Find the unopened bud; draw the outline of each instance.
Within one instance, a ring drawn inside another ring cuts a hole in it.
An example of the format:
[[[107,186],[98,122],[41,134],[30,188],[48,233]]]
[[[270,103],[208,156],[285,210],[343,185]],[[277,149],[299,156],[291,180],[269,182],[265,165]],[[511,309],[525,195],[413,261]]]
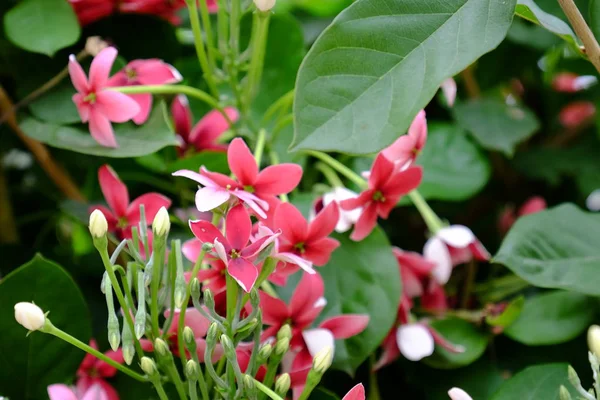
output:
[[[472,397],[463,390],[459,388],[455,387],[448,391],[448,394],[451,400],[473,400]]]
[[[291,339],[292,335],[292,333],[291,328],[289,324],[284,324],[280,329],[277,334],[277,339],[280,340],[284,338]]]
[[[202,244],[202,250],[206,252],[212,251],[214,247],[214,245],[212,243],[206,242]]]
[[[596,325],[593,325],[589,327],[587,334],[587,338],[588,346],[591,352],[595,354],[596,356],[600,357],[600,326]]]
[[[279,339],[276,344],[274,350],[275,354],[279,356],[282,356],[288,351],[290,339],[286,337]]]
[[[568,379],[571,384],[576,388],[581,387],[581,383],[579,378],[576,372],[573,367],[569,365],[568,368]]]
[[[15,304],[14,308],[15,314],[15,318],[18,323],[30,331],[35,331],[41,329],[45,324],[46,318],[41,308],[34,304],[29,302],[20,302]]]
[[[142,357],[141,359],[140,366],[143,372],[147,374],[149,376],[154,376],[158,371],[155,363],[151,358],[147,357]]]
[[[135,335],[138,340],[143,337],[146,330],[146,311],[145,309],[140,307],[137,311],[135,317],[135,323],[134,325]]]
[[[568,390],[565,386],[561,385],[559,391],[559,400],[572,400],[572,398]]]
[[[252,304],[253,308],[257,308],[259,306],[260,302],[260,298],[258,292],[259,291],[255,288],[253,288],[250,292],[250,296],[251,306]]]
[[[190,360],[186,363],[185,368],[185,372],[187,379],[191,381],[195,381],[198,379],[199,367],[197,363],[193,360]]]
[[[254,3],[259,10],[263,12],[269,11],[275,6],[276,0],[254,0]]]
[[[289,373],[285,373],[281,375],[277,379],[275,383],[275,391],[280,397],[285,398],[288,391],[289,391],[291,384],[291,379]]]
[[[267,359],[271,356],[272,350],[273,350],[271,344],[266,344],[262,345],[259,349],[257,360],[258,365],[261,365],[265,363]]]
[[[135,350],[134,346],[132,342],[128,343],[124,343],[122,347],[123,358],[127,365],[131,365],[133,358],[135,354]]]
[[[151,284],[153,272],[153,260],[151,257],[150,260],[147,264],[144,270],[144,287],[147,287]]]
[[[197,278],[193,278],[190,285],[190,290],[192,298],[198,300],[200,296],[201,291],[200,288],[201,286],[199,281]]]
[[[217,323],[213,322],[208,329],[206,338],[207,344],[211,343],[215,343],[218,332],[218,327]]]
[[[101,291],[104,295],[106,292],[106,283],[109,278],[108,279],[108,274],[106,270],[103,274],[101,282]]]
[[[102,212],[98,208],[90,214],[89,221],[89,229],[91,234],[93,238],[101,238],[105,236],[107,232],[108,228],[108,224],[106,218]]]
[[[113,330],[108,333],[108,339],[110,346],[113,351],[117,351],[119,347],[120,343],[120,335],[118,331],[119,330]]]
[[[214,309],[215,306],[214,297],[212,293],[209,289],[205,289],[207,290],[204,290],[204,294],[203,297],[205,305],[210,309]]]
[[[247,391],[254,391],[256,388],[256,386],[253,378],[249,375],[245,374],[243,377],[244,385]]]
[[[152,229],[155,236],[164,236],[168,234],[171,225],[169,216],[168,212],[164,206],[159,209],[155,217],[152,224]]]
[[[189,326],[185,326],[183,330],[183,334],[184,342],[188,348],[189,350],[190,346],[194,346],[196,345],[195,336],[193,331]]]
[[[161,338],[157,338],[154,342],[154,349],[156,353],[160,356],[165,357],[163,356],[168,356],[170,352],[169,347],[166,342],[162,339]]]
[[[240,334],[241,334],[253,331],[256,327],[258,324],[258,320],[255,318],[254,318],[243,326],[239,328],[238,327],[237,333]]]
[[[100,36],[90,36],[86,41],[85,47],[85,51],[93,57],[94,57],[104,49],[108,47],[108,43],[103,40]]]
[[[331,365],[333,358],[333,350],[330,346],[326,346],[326,347],[319,351],[315,356],[313,360],[313,369],[317,372],[321,374],[325,373],[325,372]]]
[[[232,341],[227,335],[223,334],[222,334],[220,338],[220,342],[223,348],[226,355],[229,359],[235,359],[236,355],[235,353],[235,349],[234,345]]]

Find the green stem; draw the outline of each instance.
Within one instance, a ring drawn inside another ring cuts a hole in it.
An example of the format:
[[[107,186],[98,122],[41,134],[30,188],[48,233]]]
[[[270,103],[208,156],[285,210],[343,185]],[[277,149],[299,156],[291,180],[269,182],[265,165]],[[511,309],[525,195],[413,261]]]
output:
[[[260,170],[260,165],[262,160],[262,156],[263,154],[266,141],[266,130],[262,129],[258,132],[258,136],[254,154],[256,161],[256,162]]]
[[[229,22],[230,24],[230,37],[229,43],[231,54],[231,59],[235,62],[237,62],[239,57],[239,44],[240,30],[241,8],[241,0],[231,0],[231,9]]]
[[[474,285],[477,273],[477,261],[473,259],[467,265],[467,275],[465,281],[464,289],[461,300],[461,308],[466,309],[468,306],[469,300],[474,287]]]
[[[219,45],[219,50],[222,54],[226,54],[227,50],[228,34],[229,34],[228,25],[228,20],[227,5],[225,0],[217,0],[218,6],[217,21],[217,25]]]
[[[197,4],[197,0],[186,0],[189,9],[190,21],[194,37],[194,40],[196,51],[200,65],[204,73],[204,78],[210,90],[215,97],[219,99],[219,92],[213,77],[212,70],[208,60],[206,51],[204,45],[198,12]],[[200,0],[201,3],[207,3],[203,0]]]
[[[227,274],[226,277],[226,318],[228,322],[227,330],[228,330],[227,334],[231,339],[233,336],[232,327],[232,323],[235,317],[235,312],[237,300],[237,296],[239,289],[238,285],[234,278]]]
[[[209,64],[212,71],[216,70],[215,52],[214,41],[211,23],[210,13],[209,13],[207,1],[200,1],[200,11],[205,34],[206,38],[206,44]]]
[[[380,394],[376,371],[370,368],[369,377],[369,391],[368,400],[380,400],[381,397]],[[371,354],[369,361],[370,366],[372,367],[376,364],[375,355]]]
[[[266,12],[256,11],[254,17],[252,39],[251,48],[252,46],[252,57],[250,62],[250,66],[248,74],[244,105],[246,110],[249,109],[251,103],[255,96],[259,86],[263,72],[267,41],[271,11]]]
[[[280,108],[286,107],[293,102],[294,94],[295,92],[293,88],[292,90],[288,92],[282,96],[269,107],[265,113],[262,120],[263,124],[270,120]]]
[[[152,330],[154,338],[160,337],[159,317],[160,313],[158,301],[161,278],[162,278],[161,268],[164,263],[164,254],[166,245],[164,236],[163,238],[155,237],[153,246],[152,263],[151,292],[151,312]]]
[[[255,379],[254,378],[254,382],[258,389],[259,389],[265,394],[273,400],[284,400],[272,390],[266,386],[261,382]]]
[[[337,160],[327,154],[317,151],[309,150],[305,152],[314,157],[319,159],[350,180],[356,184],[361,188],[367,188],[367,182],[361,177],[349,168]]]
[[[322,162],[316,162],[315,166],[325,177],[331,185],[333,187],[344,187],[343,183],[334,170],[326,164]]]
[[[159,395],[160,400],[169,400],[169,399],[164,389],[160,380],[160,377],[156,378],[158,379],[153,379],[152,382],[158,395]]]
[[[198,400],[196,385],[196,382],[191,380],[189,380],[188,383],[188,385],[190,397],[191,400]]]
[[[421,215],[425,222],[430,232],[435,235],[444,225],[440,219],[417,190],[413,190],[413,191],[409,193],[409,197]]]
[[[56,327],[47,318],[45,326],[40,331],[53,335],[90,354],[112,366],[118,370],[124,373],[132,378],[141,382],[148,382],[148,378],[131,370],[127,367],[113,360],[109,357],[72,336]]]
[[[197,352],[196,352],[192,354],[192,359],[197,363],[198,367],[198,382],[203,400],[209,400],[209,397],[207,384]]]
[[[178,371],[175,365],[173,358],[171,354],[170,360],[167,361],[168,365],[166,365],[166,370],[167,374],[171,379],[172,382],[175,386],[178,394],[181,400],[187,400],[187,395],[184,386]]]

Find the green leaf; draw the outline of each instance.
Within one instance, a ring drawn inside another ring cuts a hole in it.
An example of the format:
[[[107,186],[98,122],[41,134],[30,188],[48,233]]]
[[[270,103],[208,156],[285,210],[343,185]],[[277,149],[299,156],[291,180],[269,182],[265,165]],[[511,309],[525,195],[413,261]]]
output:
[[[522,400],[559,400],[559,389],[561,385],[565,386],[576,399],[576,393],[568,381],[567,374],[568,365],[559,363],[532,366],[525,369],[504,383],[494,395],[491,400],[513,400],[517,399]]]
[[[2,339],[0,343],[0,390],[4,396],[16,399],[34,399],[47,398],[46,387],[53,383],[66,383],[71,382],[80,363],[84,356],[84,352],[57,338],[40,332],[34,332],[27,337],[27,330],[15,321],[13,305],[19,302],[33,302],[44,310],[55,326],[87,343],[91,335],[90,318],[86,304],[78,287],[63,268],[37,254],[31,261],[7,275],[0,283],[0,325],[2,329]]]
[[[473,99],[467,102],[456,104],[454,108],[454,114],[458,124],[470,132],[480,145],[489,150],[503,151],[507,156],[512,156],[517,145],[535,133],[539,128],[539,122],[534,113],[523,106],[508,105],[500,99],[488,97],[484,98]]]
[[[360,335],[336,343],[334,367],[349,372],[355,370],[370,354],[374,352],[385,337],[395,321],[401,293],[401,284],[397,262],[393,255],[391,246],[382,230],[377,228],[367,238],[360,242],[355,242],[342,235],[336,234],[332,236],[341,242],[341,246],[333,252],[332,257],[327,266],[318,270],[324,280],[327,305],[320,317],[320,320],[343,314],[367,314],[371,317],[368,326]]]
[[[320,0],[294,0],[294,5],[299,8],[313,15],[322,17],[333,16],[337,15],[341,11],[352,3],[353,0],[330,0],[326,1]]]
[[[294,150],[311,149],[366,154],[378,151],[390,144],[407,129],[415,116],[433,98],[443,80],[458,73],[482,55],[495,48],[504,38],[512,20],[516,0],[449,0],[441,2],[368,0],[359,0],[340,14],[319,38],[309,52],[300,69],[296,85]]]
[[[600,280],[598,276],[598,266],[600,262],[600,253],[597,240],[600,235],[600,215],[583,211],[572,204],[564,204],[538,213],[521,217],[511,229],[502,243],[498,253],[494,256],[493,261],[505,265],[516,274],[533,285],[546,288],[564,289],[595,296],[600,295]]]
[[[538,50],[545,51],[553,47],[559,43],[561,39],[554,35],[550,32],[540,26],[531,24],[523,20],[515,19],[507,35],[507,39],[524,46],[530,47]]]
[[[519,296],[508,304],[507,306],[501,314],[496,316],[486,315],[486,322],[492,326],[503,327],[505,328],[512,325],[519,317],[522,311],[525,304],[525,299],[523,296]]]
[[[515,11],[515,15],[533,23],[541,26],[566,41],[575,49],[580,52],[577,38],[568,24],[559,18],[543,10],[532,0],[518,0],[518,1]]]
[[[230,173],[227,161],[227,153],[223,152],[203,151],[202,152],[183,158],[177,160],[169,164],[167,168],[170,173],[183,169],[188,169],[194,171],[198,171],[201,166],[205,166],[210,171],[226,174]]]
[[[490,178],[491,170],[488,160],[477,147],[469,140],[461,129],[449,124],[434,123],[429,125],[428,141],[422,153],[417,159],[417,164],[423,166],[424,174],[423,179],[418,191],[427,199],[431,199],[455,201],[463,201],[473,196],[483,188]]]
[[[431,323],[432,328],[436,330],[446,339],[453,344],[459,346],[463,346],[466,351],[459,353],[453,353],[446,350],[439,346],[436,346],[435,353],[431,356],[424,359],[425,363],[435,368],[444,369],[452,369],[466,366],[476,361],[484,352],[486,348],[488,340],[485,334],[471,323],[457,318],[449,318],[441,320],[436,320]]]
[[[7,38],[17,46],[31,52],[40,53],[52,56],[59,50],[74,44],[80,37],[80,27],[74,11],[69,3],[63,0],[25,0],[18,4],[4,15],[4,27]]]
[[[177,144],[174,136],[166,121],[161,105],[155,107],[146,123],[138,127],[131,122],[123,124],[113,124],[116,138],[119,147],[115,149],[101,146],[92,137],[87,128],[78,128],[71,126],[59,125],[48,122],[43,122],[31,117],[25,118],[19,125],[27,135],[48,145],[90,155],[120,158],[141,156],[153,153],[167,146],[173,146]]]
[[[60,124],[65,124],[76,123],[81,120],[74,103],[72,97],[76,92],[71,82],[62,84],[46,93],[29,105],[30,112],[37,118],[44,121]]]
[[[527,300],[521,314],[515,323],[505,330],[506,335],[517,341],[530,346],[541,345],[552,345],[562,343],[575,338],[586,329],[594,321],[596,313],[596,305],[594,300],[587,296],[577,293],[565,291],[555,291],[536,296]]]

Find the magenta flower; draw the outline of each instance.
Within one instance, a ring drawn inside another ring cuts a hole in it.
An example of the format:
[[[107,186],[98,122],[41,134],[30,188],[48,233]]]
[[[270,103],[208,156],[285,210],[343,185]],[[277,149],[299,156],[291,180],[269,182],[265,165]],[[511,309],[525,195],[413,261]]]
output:
[[[63,384],[55,384],[48,386],[47,390],[50,400],[119,400],[118,396],[115,398],[110,398],[100,385],[94,385],[85,391],[82,392],[77,389],[75,389]]]
[[[176,83],[181,81],[182,77],[178,71],[172,66],[158,59],[149,59],[145,60],[135,60],[129,63],[121,70],[108,80],[108,86],[114,87],[123,86],[150,85],[159,85]],[[137,115],[133,116],[133,122],[139,125],[142,124],[147,120],[152,108],[152,95],[148,93],[132,94],[128,96],[136,101],[140,109]]]
[[[174,100],[171,107],[171,111],[173,118],[176,132],[180,142],[180,153],[183,154],[190,148],[196,151],[210,150],[211,151],[227,151],[227,144],[218,143],[218,139],[230,128],[230,125],[222,114],[218,111],[214,110],[205,115],[196,125],[192,127],[192,115],[187,98],[183,95],[178,95]],[[234,122],[238,120],[239,114],[235,108],[227,107],[225,111],[231,121]]]
[[[68,0],[75,12],[79,21],[80,25],[84,26],[91,23],[109,16],[113,13],[115,6],[112,1],[102,0]]]
[[[197,275],[198,280],[203,283],[204,287],[210,289],[213,294],[217,294],[223,292],[226,287],[226,277],[227,267],[223,260],[218,259],[208,261],[210,268],[200,270]],[[185,242],[182,247],[182,252],[187,259],[194,263],[195,263],[200,254],[203,242],[195,238]],[[184,275],[187,283],[192,279],[191,272],[186,272]]]
[[[103,165],[98,171],[98,176],[101,188],[105,199],[108,204],[108,208],[100,205],[90,206],[90,213],[97,208],[103,213],[107,220],[110,232],[116,233],[119,238],[131,238],[131,228],[140,222],[140,205],[144,205],[145,209],[146,223],[151,224],[156,214],[161,207],[169,208],[171,204],[171,200],[161,194],[155,193],[149,193],[142,195],[130,202],[128,189],[125,185],[119,178],[114,170],[109,165]]]
[[[393,162],[397,169],[405,169],[409,166],[412,165],[425,146],[427,139],[427,124],[425,111],[421,110],[417,115],[410,126],[407,134],[400,137],[391,145],[382,151],[382,154],[389,160]]]
[[[395,166],[383,153],[379,153],[372,166],[368,182],[368,189],[360,193],[357,198],[345,200],[340,203],[342,209],[347,210],[351,210],[362,207],[363,211],[360,217],[356,223],[351,238],[352,240],[359,241],[368,236],[375,227],[377,223],[377,217],[387,218],[402,196],[417,188],[421,181],[422,177],[422,167],[412,166],[404,170],[395,171]]]
[[[91,136],[100,144],[107,147],[118,147],[111,122],[125,122],[135,117],[140,111],[140,107],[131,97],[115,91],[107,90],[110,70],[117,55],[117,50],[111,46],[104,49],[95,57],[91,65],[88,80],[82,68],[73,55],[70,56],[68,69],[72,82],[78,93],[72,97],[83,123],[88,122]]]
[[[228,272],[247,293],[252,289],[258,276],[258,269],[253,263],[258,253],[276,239],[277,234],[268,237],[264,237],[249,245],[252,228],[250,216],[244,206],[240,204],[232,208],[226,216],[226,236],[222,235],[218,229],[208,221],[190,221],[190,227],[195,237],[203,243],[209,243],[214,245],[216,254],[226,266]]]

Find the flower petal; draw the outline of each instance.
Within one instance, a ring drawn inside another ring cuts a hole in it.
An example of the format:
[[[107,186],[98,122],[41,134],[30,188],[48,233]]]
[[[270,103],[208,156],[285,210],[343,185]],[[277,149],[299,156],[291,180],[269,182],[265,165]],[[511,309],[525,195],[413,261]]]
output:
[[[311,356],[314,358],[318,352],[328,347],[334,350],[335,348],[335,339],[333,333],[327,329],[321,328],[316,328],[302,331],[302,335]]]
[[[299,185],[303,172],[301,166],[294,164],[280,164],[269,166],[260,172],[254,184],[254,188],[256,192],[262,195],[277,195],[290,193],[292,191]]]
[[[74,392],[69,386],[62,384],[55,384],[48,386],[47,390],[50,400],[79,400]]]
[[[374,204],[370,203],[363,210],[363,212],[356,224],[355,223],[354,229],[350,237],[353,241],[360,241],[367,237],[370,234],[377,224],[377,209]],[[351,201],[350,199],[345,201]]]
[[[181,177],[185,177],[194,181],[204,186],[209,187],[215,187],[219,186],[213,180],[206,176],[197,172],[189,170],[179,170],[171,174],[174,176]]]
[[[192,124],[192,117],[187,97],[184,95],[177,95],[173,101],[171,107],[171,113],[173,117],[175,132],[181,136],[188,143]]]
[[[441,228],[436,234],[443,242],[453,247],[458,248],[463,248],[467,247],[471,243],[473,243],[476,239],[472,231],[468,227],[461,225],[452,225],[452,226]]]
[[[194,338],[201,338],[205,336],[207,332],[210,325],[210,321],[205,318],[195,307],[190,307],[186,309],[185,313],[184,322],[185,320],[184,326],[189,326],[194,333]],[[180,310],[175,310],[173,322],[174,321],[168,329],[168,334],[177,334],[179,317],[181,312]],[[168,308],[165,313],[165,318],[168,318],[170,314],[170,310]]]
[[[258,276],[258,271],[256,267],[251,263],[245,259],[241,257],[230,260],[227,269],[229,273],[236,281],[242,288],[245,292],[249,293],[253,287],[255,283]]]
[[[110,90],[104,90],[96,93],[96,102],[93,107],[100,112],[111,121],[119,123],[125,122],[135,117],[140,113],[141,109],[137,102],[131,97],[122,93]]]
[[[308,236],[307,240],[310,241],[317,239],[326,237],[334,231],[340,216],[339,208],[336,202],[332,202],[323,209],[310,224],[308,230]]]
[[[409,360],[414,361],[418,361],[433,354],[435,346],[433,338],[429,331],[422,324],[408,324],[406,325],[401,325],[397,330],[396,335],[396,339],[398,347],[403,356]]]
[[[329,262],[332,252],[340,246],[340,242],[332,238],[326,237],[324,238],[306,243],[305,251],[302,255],[305,259],[309,260],[317,266],[324,266]]]
[[[237,138],[230,143],[228,150],[228,161],[230,169],[237,178],[240,184],[244,186],[248,185],[252,186],[256,181],[258,174],[258,167],[253,155],[243,139]]]
[[[113,47],[107,47],[95,56],[91,64],[89,75],[89,86],[95,90],[100,90],[106,86],[111,69],[117,55],[117,50]]]
[[[173,66],[158,59],[150,59],[146,60],[137,60],[139,64],[134,66],[137,73],[137,79],[141,85],[158,85],[178,83],[182,80],[181,74]]]
[[[140,110],[132,119],[135,124],[140,125],[146,122],[149,116],[150,112],[152,108],[153,98],[151,94],[144,93],[142,94],[135,94],[127,95],[137,103]]]
[[[400,354],[397,343],[396,338],[396,329],[393,329],[388,335],[385,339],[382,345],[383,350],[379,359],[375,365],[373,366],[373,370],[376,371],[389,364],[396,360]]]
[[[459,388],[454,387],[448,391],[448,394],[451,400],[473,400],[472,397],[463,390]]]
[[[164,207],[168,209],[171,204],[171,200],[165,196],[158,193],[148,193],[143,195],[142,195],[132,201],[126,212],[129,225],[136,225],[140,220],[140,207],[143,203],[144,207],[146,220],[146,224],[152,224],[153,221],[160,208]]]
[[[231,195],[228,191],[223,189],[219,187],[205,187],[199,189],[196,193],[195,197],[195,201],[196,207],[199,211],[204,212],[210,211],[220,206],[226,202],[230,199]]]
[[[260,217],[264,219],[267,217],[266,211],[268,211],[269,207],[269,203],[259,198],[253,194],[242,190],[236,189],[231,193],[249,206],[249,208],[253,211]]]
[[[109,119],[97,110],[90,108],[89,115],[89,129],[92,136],[101,146],[108,147],[117,148],[118,146],[115,138],[113,129]]]
[[[311,311],[315,308],[315,304],[324,294],[324,283],[322,277],[318,274],[312,274],[304,273],[298,285],[291,296],[290,305],[290,312],[293,317],[297,319],[301,319],[303,322],[307,322],[306,320],[307,314],[312,314]]]
[[[183,255],[191,262],[195,263],[199,256],[201,252],[203,243],[197,239],[190,239],[183,243],[182,250]]]
[[[281,229],[283,237],[293,245],[304,242],[306,240],[308,233],[308,224],[306,220],[299,210],[293,205],[289,203],[281,203],[275,212],[274,219],[274,224],[276,229]]]
[[[365,400],[366,395],[365,394],[365,389],[361,382],[352,388],[342,399],[343,400]]]
[[[438,237],[434,236],[427,241],[423,250],[424,257],[428,260],[434,262],[436,266],[431,273],[435,280],[441,285],[445,285],[448,281],[452,272],[452,260],[446,244]]]
[[[368,315],[354,314],[348,314],[330,318],[322,322],[319,326],[319,328],[323,328],[329,330],[336,339],[345,339],[356,335],[365,330],[368,325],[370,319]]]
[[[216,143],[217,139],[225,132],[230,129],[230,125],[221,112],[214,110],[206,114],[191,130],[188,141],[193,144],[199,150],[213,147]],[[227,107],[224,111],[231,121],[234,122],[239,118],[239,114],[235,108]]]
[[[419,166],[413,166],[405,170],[397,172],[381,189],[386,197],[390,197],[404,195],[410,192],[418,187],[422,180],[423,174],[423,169]]]
[[[252,229],[252,223],[249,214],[243,205],[239,204],[231,209],[228,213],[226,219],[226,235],[227,239],[233,248],[239,251],[245,248],[249,240]]]
[[[124,183],[121,181],[116,173],[109,165],[105,164],[98,171],[98,178],[103,195],[109,206],[114,212],[118,218],[126,215],[127,208],[129,204],[129,197],[128,190]]]
[[[87,92],[89,89],[88,81],[86,75],[81,66],[77,61],[74,55],[70,55],[69,60],[68,69],[71,80],[75,88],[78,92],[87,94]]]
[[[260,308],[263,314],[263,322],[267,325],[275,325],[280,326],[284,324],[290,317],[287,305],[280,299],[275,298],[259,290],[260,302]]]
[[[217,240],[226,247],[227,251],[231,248],[227,240],[216,227],[207,221],[201,220],[194,221],[189,221],[189,225],[192,232],[202,243],[209,243],[214,244],[215,240]]]
[[[301,268],[305,271],[310,274],[314,274],[317,272],[312,268],[312,263],[297,255],[292,253],[285,252],[276,254],[276,258],[283,262],[292,264],[296,265]]]
[[[108,397],[106,393],[102,387],[98,384],[94,384],[86,391],[81,399],[82,400],[108,400]]]
[[[389,180],[392,175],[394,171],[394,164],[383,155],[383,153],[379,153],[376,158],[372,166],[371,171],[369,178],[369,188],[373,188],[377,189],[381,187]]]

